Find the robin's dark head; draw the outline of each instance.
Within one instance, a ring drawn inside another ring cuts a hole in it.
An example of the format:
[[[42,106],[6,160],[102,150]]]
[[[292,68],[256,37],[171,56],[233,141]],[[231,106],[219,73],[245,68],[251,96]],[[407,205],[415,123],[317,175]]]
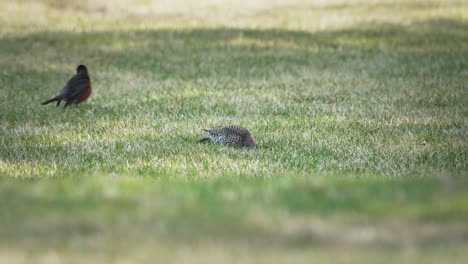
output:
[[[87,72],[87,69],[85,65],[79,65],[76,70],[77,73],[83,72]]]

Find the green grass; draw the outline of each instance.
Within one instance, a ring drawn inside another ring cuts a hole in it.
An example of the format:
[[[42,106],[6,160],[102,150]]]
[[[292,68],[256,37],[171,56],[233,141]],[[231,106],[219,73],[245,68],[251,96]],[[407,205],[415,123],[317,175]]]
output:
[[[468,59],[468,6],[462,1],[419,1],[415,0],[345,1],[193,1],[176,3],[145,1],[39,1],[19,0],[0,3],[0,234],[0,262],[11,263],[165,263],[308,263],[312,260],[321,263],[463,263],[468,245],[468,184],[467,173]],[[90,101],[67,109],[39,104],[57,93],[81,62],[89,67],[94,89]],[[205,127],[237,123],[250,129],[260,147],[252,151],[198,143]]]

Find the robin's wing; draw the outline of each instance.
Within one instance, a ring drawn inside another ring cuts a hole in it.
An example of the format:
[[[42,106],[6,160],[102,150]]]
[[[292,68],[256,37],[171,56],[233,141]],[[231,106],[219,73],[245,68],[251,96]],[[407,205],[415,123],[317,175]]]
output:
[[[76,99],[78,97],[89,87],[90,81],[89,77],[85,75],[77,74],[71,78],[68,82],[63,91],[64,97],[70,100]]]

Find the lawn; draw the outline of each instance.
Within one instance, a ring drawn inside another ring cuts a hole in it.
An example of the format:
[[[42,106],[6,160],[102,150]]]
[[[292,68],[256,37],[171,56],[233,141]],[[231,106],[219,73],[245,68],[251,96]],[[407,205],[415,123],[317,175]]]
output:
[[[0,258],[2,263],[313,263],[466,263],[468,243],[468,5],[464,1],[376,0],[213,1],[103,1],[14,0],[0,2]],[[93,94],[86,103],[65,108],[39,104],[59,92],[79,64],[87,64],[93,84]],[[259,148],[251,150],[196,143],[205,134],[201,129],[226,124],[238,124],[250,128]]]

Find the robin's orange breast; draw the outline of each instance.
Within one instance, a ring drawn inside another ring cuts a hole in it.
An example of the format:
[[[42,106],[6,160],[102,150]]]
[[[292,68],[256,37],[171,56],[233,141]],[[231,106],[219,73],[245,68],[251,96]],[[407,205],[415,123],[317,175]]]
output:
[[[87,98],[91,95],[92,89],[91,83],[89,83],[89,85],[87,89],[83,92],[79,99],[81,103],[82,102],[84,101],[87,100]]]

